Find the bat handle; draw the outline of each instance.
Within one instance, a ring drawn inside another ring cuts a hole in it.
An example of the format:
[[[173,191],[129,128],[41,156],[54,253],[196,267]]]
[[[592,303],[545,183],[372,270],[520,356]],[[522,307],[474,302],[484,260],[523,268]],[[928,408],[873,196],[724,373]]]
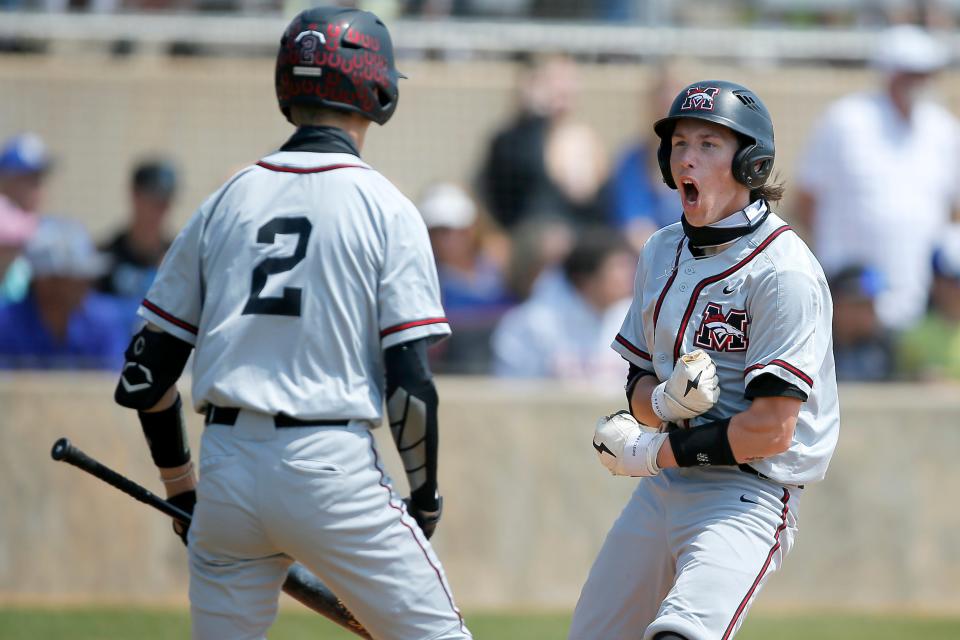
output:
[[[70,450],[73,446],[69,439],[65,437],[62,437],[55,442],[51,451],[51,456],[55,461],[60,461],[67,457]]]

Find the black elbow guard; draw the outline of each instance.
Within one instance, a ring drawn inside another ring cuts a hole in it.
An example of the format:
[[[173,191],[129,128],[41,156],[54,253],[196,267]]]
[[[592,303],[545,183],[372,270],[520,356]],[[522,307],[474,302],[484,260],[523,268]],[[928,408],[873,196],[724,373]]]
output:
[[[143,411],[152,408],[172,385],[173,386],[182,373],[193,347],[188,343],[165,332],[151,331],[145,327],[134,336],[125,353],[125,363],[115,393],[115,401],[122,406]]]

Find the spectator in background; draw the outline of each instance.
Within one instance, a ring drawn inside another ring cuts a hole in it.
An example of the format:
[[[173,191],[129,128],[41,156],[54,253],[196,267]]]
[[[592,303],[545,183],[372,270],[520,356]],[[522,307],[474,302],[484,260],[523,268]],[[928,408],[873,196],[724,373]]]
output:
[[[947,379],[960,380],[960,225],[953,225],[943,235],[933,255],[933,269],[934,275],[930,298],[930,310],[924,319],[904,335],[900,347],[900,369],[903,376],[912,379]]]
[[[507,285],[514,298],[522,301],[537,293],[563,282],[560,266],[572,250],[575,236],[574,231],[570,225],[555,218],[533,217],[517,225],[512,234],[511,241],[511,251],[507,276]]]
[[[0,308],[0,369],[106,369],[118,371],[123,362],[123,354],[131,332],[131,310],[122,308],[114,298],[90,292],[93,280],[104,272],[106,266],[104,257],[98,254],[84,227],[76,222],[48,217],[41,221],[24,254],[31,267],[32,277],[29,294],[23,301]]]
[[[110,259],[109,271],[95,283],[98,291],[121,297],[143,299],[171,242],[165,230],[165,226],[177,189],[177,176],[173,165],[165,160],[155,159],[140,162],[131,174],[130,193],[130,216],[127,227],[115,234],[113,238],[100,248]]]
[[[32,218],[27,224],[36,225],[37,219],[45,205],[47,179],[52,162],[49,152],[40,137],[32,133],[22,133],[9,138],[0,149],[0,208],[18,211]],[[16,302],[24,299],[27,294],[30,277],[29,264],[20,256],[14,256],[3,272],[3,278],[0,282],[0,297],[6,302]]]
[[[814,249],[828,276],[852,264],[868,265],[881,272],[886,286],[876,303],[881,323],[894,330],[906,330],[923,315],[931,276],[929,257],[935,240],[948,222],[956,202],[960,162],[960,130],[952,114],[926,97],[932,76],[948,62],[944,47],[918,27],[903,25],[891,28],[879,38],[875,62],[884,83],[880,91],[847,96],[831,106],[816,127],[798,167],[799,191],[797,217],[812,232]]]
[[[678,205],[675,191],[665,185],[657,159],[657,151],[661,141],[648,126],[643,135],[624,151],[613,169],[607,194],[610,200],[608,208],[611,224],[625,233],[632,246],[639,251],[647,240],[656,230],[679,221],[682,208]],[[649,95],[651,114],[667,113],[674,98],[684,86],[675,79],[675,72],[667,63],[658,68],[656,80]]]
[[[427,226],[437,266],[442,301],[447,317],[455,331],[451,337],[437,344],[431,351],[431,358],[436,372],[484,374],[489,373],[491,359],[490,336],[501,316],[514,302],[505,285],[502,268],[485,250],[478,224],[477,205],[462,188],[452,183],[437,183],[426,189],[419,203],[419,209]]]
[[[834,306],[833,321],[834,352],[837,380],[846,382],[853,381],[866,382],[887,381],[893,378],[895,373],[895,342],[890,331],[884,328],[879,320],[876,309],[876,301],[883,288],[882,276],[874,269],[858,266],[849,266],[836,274],[828,281]]]
[[[530,300],[506,313],[493,335],[495,375],[505,377],[577,379],[608,385],[612,379],[622,383],[627,370],[627,364],[608,347],[618,330],[629,306],[636,266],[636,256],[621,237],[605,228],[583,232],[562,265],[562,278],[549,287],[538,287]]]
[[[576,65],[568,56],[553,55],[531,62],[520,79],[520,108],[513,121],[492,139],[479,179],[479,191],[492,216],[505,229],[510,231],[520,222],[532,216],[552,215],[576,225],[599,223],[606,220],[599,192],[607,177],[606,152],[593,129],[572,119],[572,111],[579,88]]]
[[[27,283],[19,284],[15,281],[8,284],[7,274],[20,258],[22,250],[37,228],[37,218],[26,213],[19,209],[8,199],[0,197],[0,306],[22,299],[23,295],[27,287]]]

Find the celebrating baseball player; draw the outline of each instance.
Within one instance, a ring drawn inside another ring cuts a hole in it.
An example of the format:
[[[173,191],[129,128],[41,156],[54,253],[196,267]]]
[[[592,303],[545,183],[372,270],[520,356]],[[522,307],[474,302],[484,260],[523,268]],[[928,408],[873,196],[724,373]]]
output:
[[[831,335],[832,304],[822,269],[802,241],[769,207],[782,196],[782,186],[767,183],[775,156],[772,119],[758,96],[745,87],[726,81],[704,81],[686,87],[654,128],[660,139],[658,158],[665,183],[678,190],[683,211],[681,222],[658,231],[645,245],[638,268],[633,303],[612,347],[630,363],[626,390],[629,409],[598,420],[593,442],[601,463],[614,475],[644,477],[609,533],[584,586],[573,619],[570,638],[581,640],[727,640],[735,635],[764,582],[781,564],[794,542],[803,487],[823,478],[838,437],[839,418]]]
[[[374,14],[356,10],[317,7],[297,15],[282,36],[276,66],[276,91],[282,113],[298,129],[279,151],[240,171],[204,202],[173,243],[138,313],[149,323],[131,340],[115,400],[136,410],[171,502],[194,514],[191,528],[180,532],[188,544],[193,639],[263,639],[275,617],[281,584],[294,557],[324,580],[375,639],[469,639],[441,566],[428,541],[441,517],[442,503],[437,484],[437,395],[426,357],[426,345],[450,333],[440,302],[436,271],[425,226],[415,207],[388,181],[359,158],[370,121],[385,125],[398,105],[398,78],[389,31]],[[206,414],[197,485],[175,384],[193,350],[193,408]],[[370,430],[380,422],[384,399],[393,435],[408,476],[412,496],[400,500],[385,472]]]

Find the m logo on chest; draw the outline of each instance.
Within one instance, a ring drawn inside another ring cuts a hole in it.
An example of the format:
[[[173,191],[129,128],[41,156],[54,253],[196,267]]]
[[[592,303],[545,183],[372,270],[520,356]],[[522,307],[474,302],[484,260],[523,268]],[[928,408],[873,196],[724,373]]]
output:
[[[733,309],[724,315],[721,304],[710,302],[706,306],[694,340],[694,346],[715,351],[746,351],[748,343],[747,330],[749,322],[747,314],[744,310]]]

